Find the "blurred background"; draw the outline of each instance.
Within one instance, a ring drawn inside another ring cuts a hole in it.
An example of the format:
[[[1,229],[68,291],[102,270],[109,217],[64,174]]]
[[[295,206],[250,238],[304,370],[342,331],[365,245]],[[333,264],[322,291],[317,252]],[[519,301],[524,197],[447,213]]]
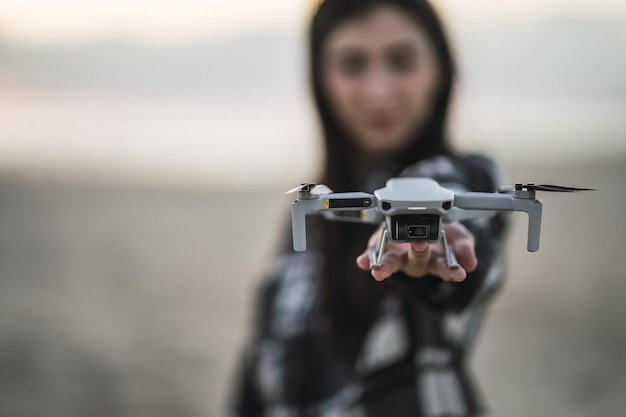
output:
[[[305,33],[311,7],[310,1],[180,0],[176,2],[152,1],[3,0],[0,4],[0,416],[221,416],[236,358],[246,337],[254,287],[271,254],[287,215],[289,201],[281,192],[299,182],[314,179],[320,165],[319,137],[307,87]],[[622,416],[626,407],[626,328],[622,321],[626,288],[621,258],[626,242],[626,195],[622,182],[626,177],[626,3],[615,0],[439,0],[435,3],[446,23],[459,63],[459,81],[451,126],[458,149],[485,152],[501,160],[515,180],[600,188],[593,194],[544,196],[544,221],[541,252],[525,252],[525,218],[516,216],[508,247],[509,277],[483,328],[472,365],[495,416]]]

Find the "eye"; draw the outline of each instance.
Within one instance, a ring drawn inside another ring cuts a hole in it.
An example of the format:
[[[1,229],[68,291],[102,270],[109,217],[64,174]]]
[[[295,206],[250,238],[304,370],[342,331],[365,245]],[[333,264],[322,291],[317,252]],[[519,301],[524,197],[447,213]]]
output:
[[[416,68],[418,61],[417,52],[413,48],[406,46],[392,48],[387,55],[387,65],[390,70],[401,73],[411,71]]]
[[[357,76],[363,74],[367,70],[368,62],[367,58],[363,53],[351,52],[353,53],[348,53],[341,56],[338,62],[339,69],[343,75],[351,77]]]

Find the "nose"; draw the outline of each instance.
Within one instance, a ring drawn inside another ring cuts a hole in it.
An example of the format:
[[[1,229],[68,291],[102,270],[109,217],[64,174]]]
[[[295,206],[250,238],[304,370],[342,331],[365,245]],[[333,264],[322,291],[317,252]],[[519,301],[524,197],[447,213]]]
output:
[[[366,105],[378,107],[390,104],[393,99],[394,89],[394,82],[393,75],[387,70],[383,68],[372,68],[363,80],[362,91],[363,96]]]

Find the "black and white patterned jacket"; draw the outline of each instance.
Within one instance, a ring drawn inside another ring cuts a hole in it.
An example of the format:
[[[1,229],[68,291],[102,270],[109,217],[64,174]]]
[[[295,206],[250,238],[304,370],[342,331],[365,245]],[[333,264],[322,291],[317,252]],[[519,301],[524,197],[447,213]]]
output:
[[[488,303],[504,276],[503,253],[503,239],[506,220],[504,215],[463,222],[475,236],[478,268],[461,283],[445,282],[436,277],[428,276],[421,279],[413,279],[397,274],[392,279],[399,290],[385,299],[381,312],[368,333],[353,367],[346,369],[322,348],[321,335],[315,330],[313,309],[317,294],[316,277],[320,272],[320,258],[313,248],[301,253],[288,252],[281,255],[260,287],[252,335],[245,348],[235,384],[230,412],[236,416],[294,417],[299,416],[321,417],[412,416],[435,417],[459,417],[484,415],[484,409],[466,368],[467,359]],[[402,175],[434,178],[443,186],[458,191],[492,191],[506,182],[497,164],[485,156],[471,155],[462,157],[434,157],[407,168]],[[320,367],[315,375],[325,375],[319,380],[307,380],[307,385],[332,382],[337,388],[333,394],[316,403],[298,404],[289,393],[293,387],[301,385],[300,378],[318,378],[306,374],[302,362],[313,355]]]

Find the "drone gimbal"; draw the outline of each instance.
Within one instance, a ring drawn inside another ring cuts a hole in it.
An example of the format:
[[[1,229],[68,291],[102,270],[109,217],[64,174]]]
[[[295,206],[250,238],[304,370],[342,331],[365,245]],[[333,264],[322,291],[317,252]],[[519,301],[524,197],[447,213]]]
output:
[[[306,251],[306,214],[319,212],[327,218],[333,220],[381,224],[382,234],[377,246],[369,247],[370,268],[377,269],[382,266],[381,262],[387,242],[399,243],[417,240],[424,240],[434,243],[441,241],[449,268],[454,269],[459,267],[454,252],[448,244],[443,227],[444,222],[467,220],[487,216],[492,216],[499,211],[520,211],[528,213],[528,232],[527,251],[536,252],[539,247],[541,223],[542,203],[535,198],[536,191],[550,191],[561,192],[582,191],[591,189],[517,183],[514,189],[496,193],[472,192],[463,192],[459,193],[441,186],[435,181],[429,178],[390,178],[384,187],[371,194],[362,192],[334,193],[326,186],[306,183],[287,192],[297,192],[297,198],[291,205],[294,251]]]

